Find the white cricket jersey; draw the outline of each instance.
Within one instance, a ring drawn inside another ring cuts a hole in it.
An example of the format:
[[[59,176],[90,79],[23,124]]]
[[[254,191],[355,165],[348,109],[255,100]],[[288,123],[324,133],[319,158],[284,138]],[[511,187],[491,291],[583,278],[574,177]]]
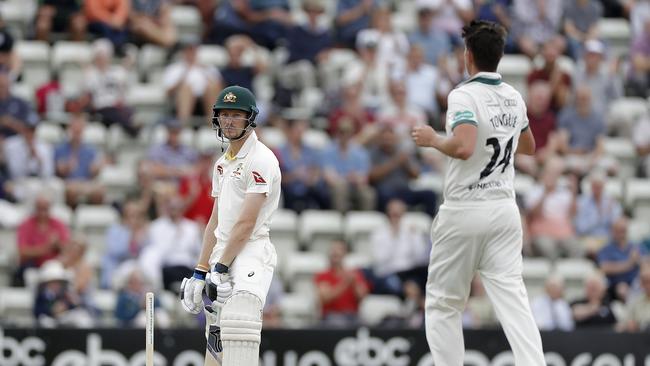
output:
[[[445,202],[464,201],[485,201],[515,198],[514,185],[514,154],[517,148],[520,133],[529,127],[525,102],[518,91],[502,81],[499,73],[480,72],[449,93],[446,129],[450,135],[457,126],[467,123],[477,126],[478,131],[474,154],[467,160],[448,158],[444,194]]]
[[[233,228],[238,219],[247,193],[265,193],[267,197],[261,209],[249,241],[269,237],[269,228],[271,219],[278,206],[281,187],[281,174],[278,160],[270,149],[258,140],[257,135],[253,131],[233,160],[227,159],[225,154],[218,159],[214,166],[212,186],[212,196],[217,197],[218,207],[218,223],[215,233],[217,240],[217,246],[227,245]]]

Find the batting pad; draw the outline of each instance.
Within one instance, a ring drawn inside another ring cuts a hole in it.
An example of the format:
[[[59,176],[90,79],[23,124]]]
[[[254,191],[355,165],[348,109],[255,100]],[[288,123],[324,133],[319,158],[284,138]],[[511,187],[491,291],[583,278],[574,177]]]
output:
[[[223,362],[222,366],[258,366],[259,360],[259,348],[261,339],[262,319],[262,302],[259,297],[249,292],[240,291],[233,294],[222,307],[220,324],[221,328],[221,337],[223,348]]]

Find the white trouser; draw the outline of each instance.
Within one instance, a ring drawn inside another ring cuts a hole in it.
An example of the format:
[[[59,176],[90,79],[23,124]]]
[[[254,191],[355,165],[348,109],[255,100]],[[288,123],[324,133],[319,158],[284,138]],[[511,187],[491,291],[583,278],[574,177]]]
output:
[[[463,366],[464,348],[461,316],[468,298],[472,279],[476,272],[480,274],[487,294],[492,303],[514,353],[516,366],[541,366],[545,364],[540,335],[531,312],[527,294],[522,277],[522,231],[519,212],[514,200],[483,203],[446,203],[441,206],[432,228],[432,246],[426,290],[426,335],[436,366]]]

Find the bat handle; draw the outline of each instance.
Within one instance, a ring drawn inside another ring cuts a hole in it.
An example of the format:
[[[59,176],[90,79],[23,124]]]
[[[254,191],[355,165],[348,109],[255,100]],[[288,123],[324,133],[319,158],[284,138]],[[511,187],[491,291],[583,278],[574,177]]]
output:
[[[146,314],[146,321],[145,338],[146,336],[145,347],[146,352],[145,365],[148,366],[154,366],[154,300],[154,295],[151,291],[146,294],[146,306],[145,310]]]

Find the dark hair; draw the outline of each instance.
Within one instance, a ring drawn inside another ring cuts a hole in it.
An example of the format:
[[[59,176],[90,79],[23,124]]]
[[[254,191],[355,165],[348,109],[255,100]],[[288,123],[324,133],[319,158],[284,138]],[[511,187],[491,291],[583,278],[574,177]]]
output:
[[[473,20],[470,24],[463,27],[462,32],[462,36],[465,41],[467,49],[471,52],[474,57],[474,61],[477,67],[480,71],[495,72],[497,68],[504,51],[506,32],[502,26],[494,22],[479,20],[480,21]]]

